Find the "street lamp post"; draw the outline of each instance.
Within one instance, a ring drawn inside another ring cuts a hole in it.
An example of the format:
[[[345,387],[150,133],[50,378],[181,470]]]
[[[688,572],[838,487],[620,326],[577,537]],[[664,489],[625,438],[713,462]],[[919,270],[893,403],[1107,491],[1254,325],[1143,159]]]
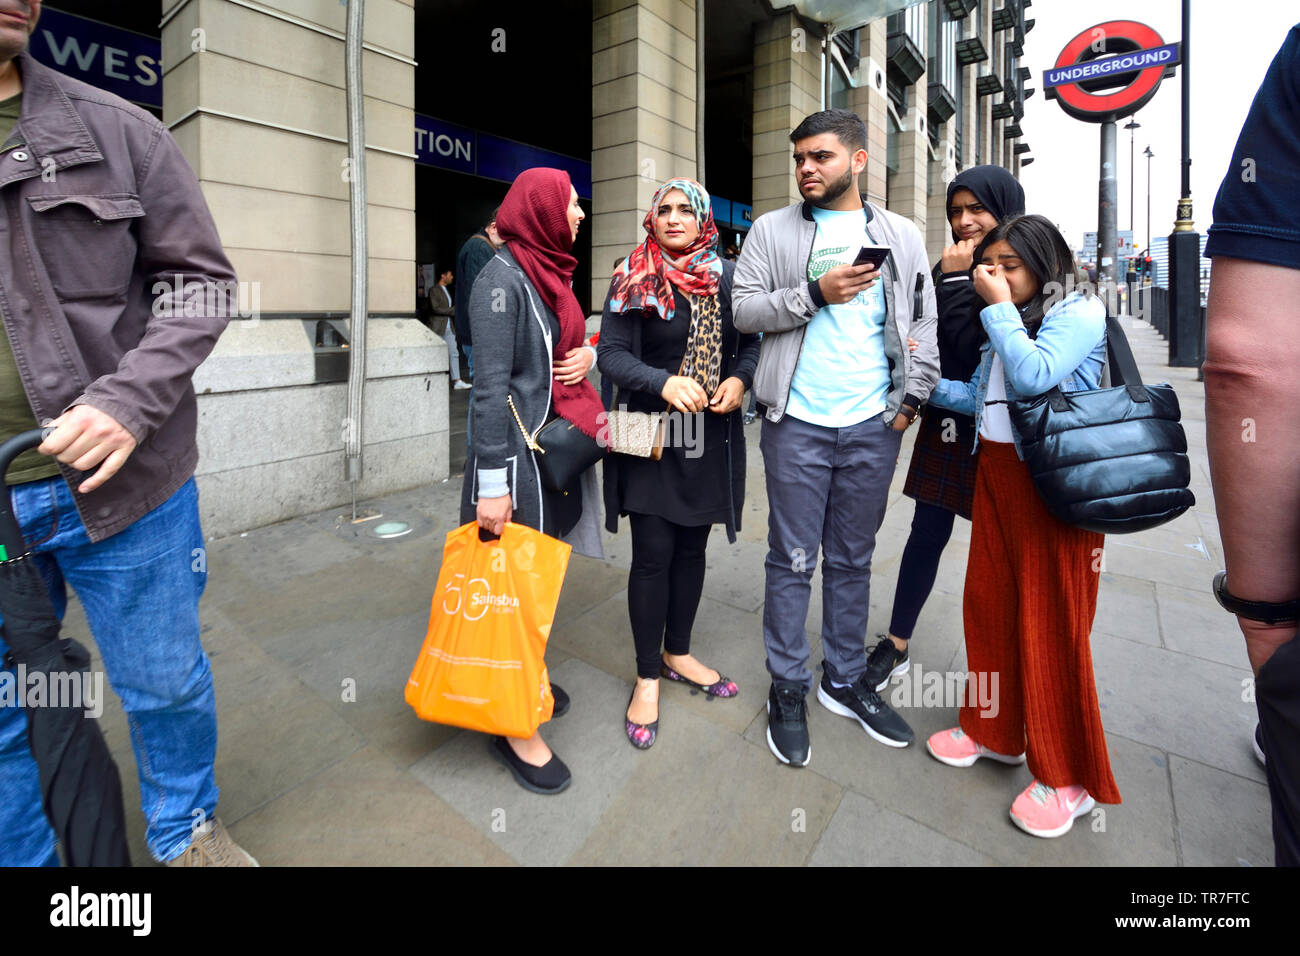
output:
[[[1182,0],[1181,84],[1182,88],[1181,191],[1174,228],[1169,237],[1169,280],[1170,306],[1169,365],[1177,367],[1199,367],[1203,358],[1204,322],[1200,300],[1200,235],[1195,231],[1190,183],[1190,24],[1190,0]]]
[[[1147,181],[1147,205],[1146,228],[1146,255],[1150,256],[1150,246],[1151,240],[1150,225],[1151,221],[1150,210],[1151,158],[1155,155],[1148,144],[1144,151],[1144,155],[1148,158]]]
[[[1123,128],[1130,131],[1130,233],[1132,234],[1134,230],[1134,150],[1135,130],[1142,127],[1136,120],[1132,119]]]

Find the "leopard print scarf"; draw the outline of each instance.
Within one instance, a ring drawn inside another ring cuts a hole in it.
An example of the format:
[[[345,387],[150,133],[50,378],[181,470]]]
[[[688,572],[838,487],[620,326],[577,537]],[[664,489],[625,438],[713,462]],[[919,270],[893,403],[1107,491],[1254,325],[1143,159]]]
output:
[[[691,315],[687,344],[680,374],[695,380],[705,389],[707,395],[712,397],[719,385],[721,377],[723,326],[719,299],[717,295],[704,296],[690,295]]]

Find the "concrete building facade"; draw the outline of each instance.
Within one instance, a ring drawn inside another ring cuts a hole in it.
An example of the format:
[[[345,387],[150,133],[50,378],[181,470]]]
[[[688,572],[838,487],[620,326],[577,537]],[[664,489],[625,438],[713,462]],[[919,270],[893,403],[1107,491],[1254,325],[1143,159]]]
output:
[[[964,166],[996,162],[1016,172],[1028,159],[1018,123],[1026,96],[1020,64],[1030,0],[880,0],[841,7],[873,11],[869,22],[823,23],[804,14],[805,5],[751,0],[557,0],[553,4],[498,10],[467,0],[365,0],[364,111],[366,146],[369,304],[362,499],[448,477],[449,404],[446,345],[420,322],[415,276],[421,264],[452,267],[458,246],[484,221],[518,170],[534,164],[567,168],[589,214],[579,238],[575,291],[591,313],[599,313],[614,260],[642,240],[645,207],[656,185],[676,174],[701,179],[711,192],[724,242],[740,244],[755,216],[797,201],[788,132],[807,114],[828,106],[854,109],[868,125],[868,162],[858,186],[870,199],[910,218],[924,233],[933,258],[949,240],[944,204],[946,184]],[[97,80],[82,31],[117,30],[131,43],[153,43],[160,90],[125,94],[160,114],[193,165],[235,268],[256,299],[256,316],[235,321],[198,373],[201,507],[207,532],[219,535],[346,503],[354,490],[343,478],[347,374],[352,327],[349,176],[360,160],[347,154],[344,62],[347,5],[334,0],[169,0],[109,10],[95,0],[49,0],[49,36],[33,38],[51,65],[117,90],[107,65]]]

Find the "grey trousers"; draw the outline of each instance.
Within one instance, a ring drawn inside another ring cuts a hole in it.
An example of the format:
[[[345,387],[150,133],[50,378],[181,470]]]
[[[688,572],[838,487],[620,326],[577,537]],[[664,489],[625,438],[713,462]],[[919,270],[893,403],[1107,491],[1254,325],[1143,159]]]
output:
[[[876,534],[883,520],[903,434],[883,424],[879,416],[846,428],[827,428],[786,416],[778,424],[764,419],[761,436],[769,509],[769,543],[763,623],[768,669],[774,680],[796,682],[811,690],[814,676],[808,666],[810,651],[805,625],[819,546],[824,549],[822,642],[825,668],[833,681],[853,683],[866,669],[865,641],[868,615],[870,572]]]

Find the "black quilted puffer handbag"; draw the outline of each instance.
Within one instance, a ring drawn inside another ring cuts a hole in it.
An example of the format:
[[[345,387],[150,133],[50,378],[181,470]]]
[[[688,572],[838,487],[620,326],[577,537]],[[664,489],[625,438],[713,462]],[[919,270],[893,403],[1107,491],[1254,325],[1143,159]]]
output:
[[[1108,353],[1113,387],[1063,393],[1058,386],[1038,397],[1008,402],[1009,415],[1020,441],[1021,453],[1039,493],[1051,514],[1066,523],[1103,534],[1136,533],[1168,522],[1196,504],[1189,487],[1190,467],[1177,397],[1169,383],[1144,385],[1128,341],[1116,317],[1106,316]]]

